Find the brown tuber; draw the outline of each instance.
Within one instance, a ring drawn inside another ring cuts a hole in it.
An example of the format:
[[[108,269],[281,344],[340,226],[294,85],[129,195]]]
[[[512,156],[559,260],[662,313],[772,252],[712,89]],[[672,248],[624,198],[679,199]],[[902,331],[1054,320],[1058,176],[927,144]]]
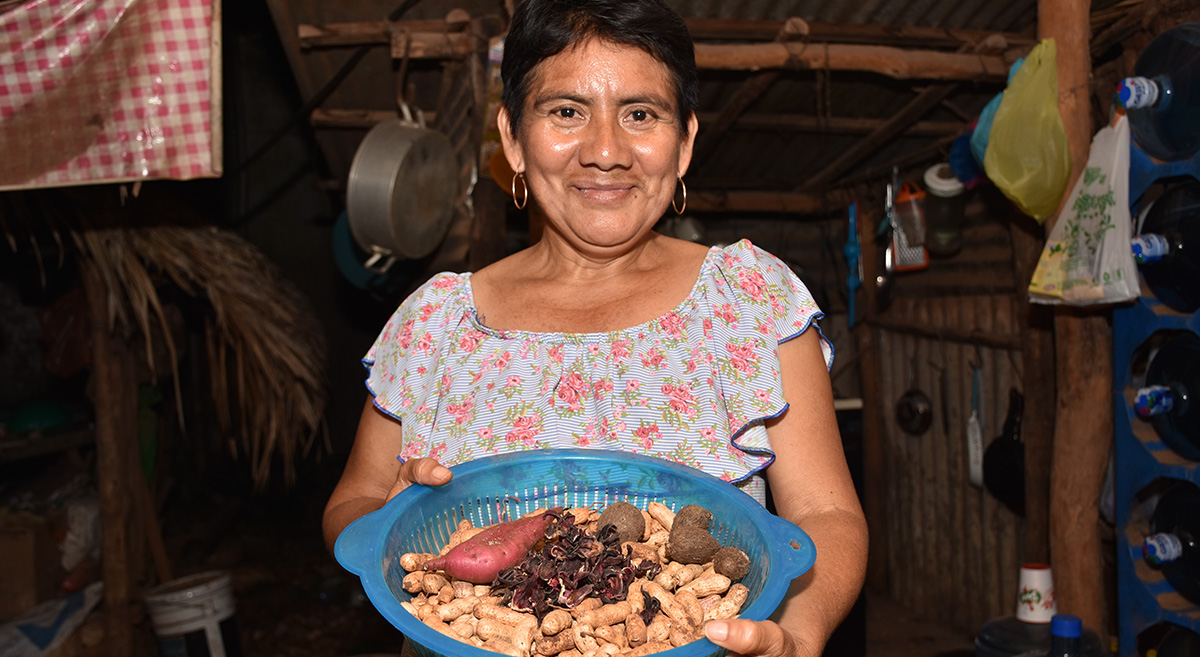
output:
[[[684,526],[693,526],[707,531],[710,527],[713,516],[711,512],[703,507],[694,504],[690,504],[685,506],[676,513],[672,527],[672,531],[675,527]]]
[[[681,525],[677,520],[670,534],[666,548],[666,552],[670,559],[685,564],[702,564],[708,562],[721,547],[706,529],[688,525]]]
[[[718,573],[727,577],[734,582],[749,574],[750,561],[747,555],[739,548],[732,546],[727,546],[719,549],[712,557],[714,570]]]
[[[645,520],[640,509],[627,502],[618,501],[608,505],[600,515],[597,524],[599,530],[608,525],[613,525],[617,530],[621,542],[641,541],[645,528]]]

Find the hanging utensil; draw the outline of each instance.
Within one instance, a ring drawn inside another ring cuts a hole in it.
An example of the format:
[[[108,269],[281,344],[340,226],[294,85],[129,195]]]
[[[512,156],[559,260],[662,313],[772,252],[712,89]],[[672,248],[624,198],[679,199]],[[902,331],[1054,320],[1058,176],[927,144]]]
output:
[[[897,424],[907,433],[914,436],[920,436],[928,430],[932,422],[932,403],[927,394],[918,387],[915,358],[910,365],[910,387],[900,398],[896,404],[895,413]]]
[[[1024,446],[1020,434],[1020,426],[1023,409],[1023,395],[1015,388],[1011,388],[1010,393],[1009,407],[1002,434],[991,442],[984,455],[983,464],[984,483],[989,492],[1016,514],[1023,517],[1025,513],[1025,473]]]
[[[978,363],[972,363],[972,391],[971,412],[967,422],[966,432],[969,480],[971,484],[979,488],[983,488],[983,457],[982,430],[980,420],[981,370]]]

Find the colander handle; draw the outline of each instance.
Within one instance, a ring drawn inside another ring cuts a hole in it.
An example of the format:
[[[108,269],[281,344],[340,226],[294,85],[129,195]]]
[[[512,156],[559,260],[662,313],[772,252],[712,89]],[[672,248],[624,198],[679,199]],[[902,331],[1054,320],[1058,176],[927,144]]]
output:
[[[359,576],[364,575],[369,568],[379,563],[378,551],[379,546],[372,541],[378,541],[385,524],[390,522],[381,509],[363,515],[345,528],[336,540],[334,550],[335,559],[347,570]]]
[[[767,520],[771,529],[771,535],[777,537],[778,541],[772,551],[772,567],[778,562],[780,576],[790,580],[800,576],[809,570],[815,562],[816,556],[815,545],[807,533],[792,522],[776,516],[769,516]]]

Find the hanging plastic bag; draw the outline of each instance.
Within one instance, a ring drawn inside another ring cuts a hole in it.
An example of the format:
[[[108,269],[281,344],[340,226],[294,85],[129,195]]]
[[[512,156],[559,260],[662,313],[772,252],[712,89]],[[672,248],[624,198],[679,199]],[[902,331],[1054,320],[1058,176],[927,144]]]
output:
[[[1069,180],[1071,164],[1067,138],[1058,107],[1058,86],[1056,64],[1056,47],[1053,39],[1044,39],[1033,48],[1005,91],[994,117],[984,162],[986,173],[996,186],[1026,214],[1041,222],[1057,210]]]
[[[1102,128],[1093,138],[1087,165],[1072,189],[1061,215],[1051,230],[1029,286],[1030,300],[1037,303],[1072,305],[1089,305],[1124,302],[1135,299],[1139,292],[1136,266],[1131,249],[1132,225],[1128,202],[1130,134],[1128,120],[1122,113],[1114,125]]]
[[[993,97],[981,111],[976,121],[976,125],[970,137],[970,152],[981,169],[984,165],[985,157],[991,130],[996,112],[1004,96],[1004,90]],[[1025,61],[1024,56],[1015,61],[1010,67],[1006,83],[1010,83]]]

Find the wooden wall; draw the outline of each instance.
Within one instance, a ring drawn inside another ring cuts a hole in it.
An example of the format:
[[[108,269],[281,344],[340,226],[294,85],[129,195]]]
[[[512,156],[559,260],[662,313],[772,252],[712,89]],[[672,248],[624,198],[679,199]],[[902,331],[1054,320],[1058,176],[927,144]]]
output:
[[[1002,433],[1011,387],[1020,390],[1025,366],[1054,368],[1053,363],[1025,365],[1020,348],[1019,305],[1026,298],[1015,287],[1009,229],[1005,223],[981,221],[965,230],[963,250],[953,258],[933,261],[926,271],[896,274],[893,302],[884,310],[872,309],[867,319],[875,357],[864,359],[863,377],[877,376],[878,397],[865,403],[880,405],[878,438],[883,488],[866,491],[878,499],[882,513],[874,523],[872,549],[887,549],[886,555],[872,560],[874,568],[884,568],[887,595],[927,617],[973,633],[989,618],[1014,614],[1019,567],[1025,560],[1024,521],[988,492],[970,483],[966,431],[972,407],[973,367],[981,371],[979,410],[984,449]],[[933,405],[933,423],[923,435],[909,435],[898,426],[894,411],[897,400],[914,384],[927,394]],[[1027,406],[1040,401],[1026,398]]]

